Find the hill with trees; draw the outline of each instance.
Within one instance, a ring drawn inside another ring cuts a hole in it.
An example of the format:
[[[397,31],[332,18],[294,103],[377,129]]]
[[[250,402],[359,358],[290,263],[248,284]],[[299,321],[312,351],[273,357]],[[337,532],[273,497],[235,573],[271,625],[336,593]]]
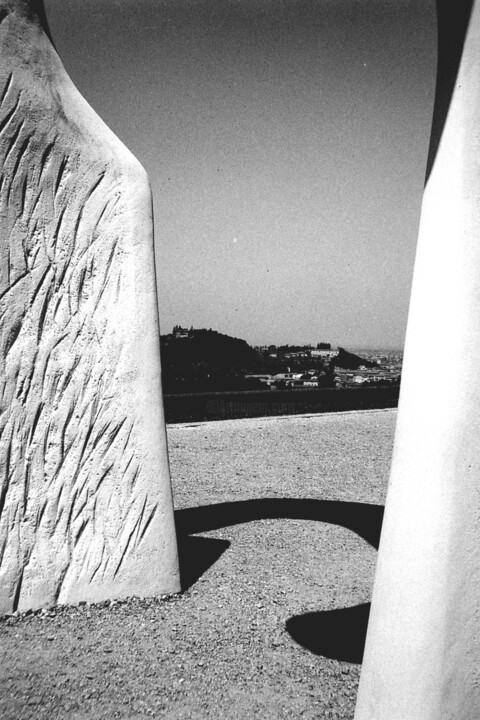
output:
[[[349,352],[342,348],[339,348],[338,354],[331,360],[330,367],[332,368],[337,367],[339,368],[356,370],[362,366],[366,368],[371,368],[378,367],[376,363],[370,361],[355,354]]]
[[[245,378],[250,374],[261,374],[272,375],[288,372],[303,373],[307,371],[318,376],[318,387],[334,387],[334,368],[355,369],[362,367],[376,367],[375,363],[340,348],[337,355],[330,360],[313,355],[313,346],[271,346],[267,349],[253,348],[244,340],[220,333],[211,329],[186,329],[176,325],[170,334],[161,337],[162,370],[163,389],[166,394],[251,390],[266,389],[258,378]],[[321,343],[316,349],[330,350],[329,343]],[[278,381],[274,386],[281,387],[282,382]]]
[[[187,334],[174,333],[161,337],[162,369],[164,393],[177,393],[197,391],[249,389],[244,378],[245,373],[262,372],[261,359],[256,351],[244,340],[232,337],[209,329],[190,329]]]

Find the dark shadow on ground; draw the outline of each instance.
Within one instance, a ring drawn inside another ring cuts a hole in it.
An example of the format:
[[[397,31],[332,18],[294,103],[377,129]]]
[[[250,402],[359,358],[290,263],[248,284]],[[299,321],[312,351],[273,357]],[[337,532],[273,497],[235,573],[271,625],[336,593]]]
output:
[[[370,608],[370,602],[352,607],[321,612],[312,612],[290,618],[286,623],[286,628],[293,640],[308,650],[318,655],[336,660],[353,663],[362,663]]]
[[[175,511],[175,518],[179,548],[182,589],[186,590],[212,565],[229,546],[227,541],[209,538],[190,537],[191,534],[206,532],[233,525],[266,519],[293,519],[318,521],[342,526],[356,533],[374,547],[378,548],[384,511],[384,506],[365,503],[287,498],[265,498],[245,501],[221,503],[184,509]],[[313,612],[290,618],[286,624],[286,629],[296,642],[315,654],[337,660],[353,663],[362,663],[370,603],[354,607],[322,612]]]
[[[233,525],[266,519],[290,519],[311,520],[339,525],[356,533],[377,549],[378,547],[384,508],[378,505],[352,502],[330,501],[314,499],[278,498],[264,498],[252,500],[221,503],[184,509],[175,511],[177,534],[181,536],[205,532]]]
[[[221,539],[188,536],[179,534],[177,538],[179,555],[180,575],[182,591],[184,591],[191,587],[220,557],[230,545],[229,541]]]

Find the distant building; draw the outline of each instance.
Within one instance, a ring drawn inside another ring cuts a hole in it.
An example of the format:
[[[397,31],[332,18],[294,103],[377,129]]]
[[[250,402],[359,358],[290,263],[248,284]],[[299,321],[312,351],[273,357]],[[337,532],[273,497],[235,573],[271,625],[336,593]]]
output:
[[[246,374],[244,379],[255,379],[269,386],[272,382],[273,380],[273,376],[269,374]]]
[[[190,332],[189,330],[178,325],[173,327],[172,334],[174,338],[174,339],[189,338],[190,336]]]
[[[278,373],[273,376],[273,380],[276,381],[283,381],[298,380],[302,377],[302,373],[286,372],[284,373]]]
[[[310,352],[311,357],[317,357],[330,360],[339,355],[338,350],[326,349],[320,349],[312,349]]]

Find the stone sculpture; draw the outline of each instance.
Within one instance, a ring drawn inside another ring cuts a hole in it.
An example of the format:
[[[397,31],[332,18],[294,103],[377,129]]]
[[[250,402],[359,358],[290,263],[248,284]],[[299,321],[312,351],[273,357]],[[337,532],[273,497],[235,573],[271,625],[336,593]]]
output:
[[[437,0],[439,48],[437,87],[427,181],[423,203],[406,344],[395,446],[355,720],[477,720],[480,716],[480,239],[480,2]],[[434,357],[426,373],[419,372]]]
[[[0,400],[0,614],[56,604],[179,591],[176,545],[161,392],[159,342],[153,250],[151,196],[146,172],[86,103],[68,77],[50,41],[41,3],[34,0],[0,0]]]

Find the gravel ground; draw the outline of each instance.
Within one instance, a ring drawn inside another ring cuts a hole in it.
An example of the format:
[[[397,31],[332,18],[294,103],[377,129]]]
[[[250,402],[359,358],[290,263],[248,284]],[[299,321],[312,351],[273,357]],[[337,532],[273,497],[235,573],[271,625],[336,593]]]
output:
[[[0,718],[7,720],[50,717],[75,719],[159,717],[173,720],[318,718],[347,720],[353,717],[366,621],[388,473],[396,412],[388,410],[339,414],[241,420],[169,426],[168,435],[185,591],[177,597],[77,606],[0,620]]]

